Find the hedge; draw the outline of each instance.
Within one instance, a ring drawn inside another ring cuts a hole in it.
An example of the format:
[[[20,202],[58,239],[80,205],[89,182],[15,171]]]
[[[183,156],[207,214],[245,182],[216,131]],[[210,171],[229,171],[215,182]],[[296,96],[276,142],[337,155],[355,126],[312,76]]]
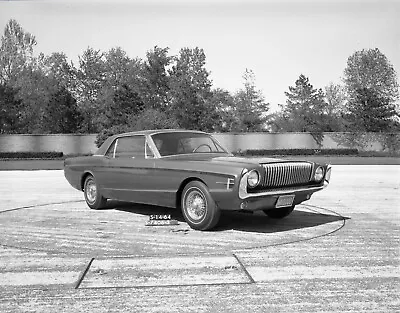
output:
[[[347,155],[345,156],[352,155],[358,155],[358,149],[349,149],[344,149],[271,149],[263,149],[255,150],[251,149],[243,151],[238,151],[236,154],[240,155],[257,156],[285,155]]]
[[[52,151],[54,152],[0,152],[0,158],[3,159],[50,159],[61,158],[64,156],[63,152],[56,152]]]

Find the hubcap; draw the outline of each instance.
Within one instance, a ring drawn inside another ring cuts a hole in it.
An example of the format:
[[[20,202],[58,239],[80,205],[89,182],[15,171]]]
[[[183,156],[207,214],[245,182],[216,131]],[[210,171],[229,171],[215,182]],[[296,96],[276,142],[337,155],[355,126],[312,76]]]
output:
[[[91,181],[87,182],[86,189],[86,195],[89,202],[92,203],[96,201],[97,192],[97,188],[95,183],[93,180],[89,180]]]
[[[205,217],[206,211],[206,201],[203,195],[198,191],[191,191],[187,196],[185,202],[185,206],[187,210],[188,216],[193,220],[200,220]]]

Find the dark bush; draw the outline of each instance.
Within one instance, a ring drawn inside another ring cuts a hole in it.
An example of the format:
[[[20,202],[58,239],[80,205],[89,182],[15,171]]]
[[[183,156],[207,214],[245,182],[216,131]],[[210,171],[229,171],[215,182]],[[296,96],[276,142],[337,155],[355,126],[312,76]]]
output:
[[[262,149],[256,150],[251,149],[236,153],[240,155],[255,156],[262,156],[283,155],[358,155],[358,149],[271,149]]]
[[[62,158],[63,156],[63,152],[0,152],[0,158],[3,159],[9,158],[16,159],[47,159]]]

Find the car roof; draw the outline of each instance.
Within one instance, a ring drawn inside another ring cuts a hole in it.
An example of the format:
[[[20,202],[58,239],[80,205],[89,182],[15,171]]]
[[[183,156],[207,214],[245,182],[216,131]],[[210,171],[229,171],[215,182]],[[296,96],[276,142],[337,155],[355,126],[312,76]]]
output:
[[[159,133],[175,133],[179,132],[198,133],[206,133],[204,132],[195,130],[177,129],[156,129],[154,130],[146,130],[131,132],[123,133],[115,135],[115,137],[123,136],[136,135],[140,134],[143,135],[151,135]]]
[[[117,138],[126,136],[141,135],[152,135],[162,133],[183,133],[181,132],[193,133],[206,134],[205,132],[193,130],[177,129],[156,129],[154,130],[146,130],[130,132],[116,134],[107,138],[104,142],[99,148],[95,154],[98,155],[103,155],[107,152],[106,151],[112,142]]]

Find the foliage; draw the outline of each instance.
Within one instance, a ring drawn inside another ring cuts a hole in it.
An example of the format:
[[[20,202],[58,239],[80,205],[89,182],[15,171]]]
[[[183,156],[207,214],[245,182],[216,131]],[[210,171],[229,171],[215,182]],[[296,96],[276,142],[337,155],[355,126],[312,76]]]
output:
[[[37,68],[40,69],[45,76],[54,81],[57,86],[61,86],[65,88],[70,89],[74,86],[75,78],[76,80],[73,64],[68,64],[67,56],[63,53],[57,53],[57,52],[47,56],[41,53],[38,58],[37,63]]]
[[[348,119],[358,131],[369,132],[375,132],[390,131],[393,124],[392,117],[397,115],[395,106],[389,99],[380,97],[377,91],[366,88],[362,88],[355,91],[353,96],[348,105],[348,113],[349,111]]]
[[[18,91],[6,85],[0,84],[0,134],[7,133],[17,133],[19,129],[22,125],[21,124],[20,114],[21,108],[21,101],[15,98]]]
[[[346,92],[344,87],[338,84],[330,83],[325,88],[326,101],[327,105],[326,110],[326,119],[327,127],[332,131],[338,132],[346,130],[346,124],[343,118],[346,112],[345,105],[347,98]]]
[[[243,76],[244,82],[244,88],[236,93],[234,100],[234,112],[237,122],[233,130],[238,131],[250,132],[261,131],[265,130],[265,124],[268,119],[269,104],[266,103],[261,91],[257,90],[255,86],[255,76],[252,70],[246,70]]]
[[[211,89],[211,82],[209,78],[209,73],[205,68],[205,61],[206,57],[203,49],[195,47],[194,49],[184,48],[179,51],[179,56],[175,58],[175,63],[169,72],[170,76],[170,81],[171,103],[168,111],[175,116],[182,128],[209,131],[213,130],[213,117],[216,113],[216,108],[212,107],[209,100],[212,96]]]
[[[111,49],[107,52],[103,54],[103,58],[100,59],[103,61],[102,67],[103,73],[103,82],[102,87],[106,86],[112,89],[122,85],[126,85],[133,89],[137,92],[139,92],[139,88],[135,88],[135,86],[139,85],[141,80],[140,79],[141,64],[140,60],[135,59],[131,59],[123,49],[119,47]]]
[[[170,80],[167,70],[174,58],[168,55],[169,48],[162,48],[155,46],[153,50],[148,51],[146,54],[147,59],[144,63],[143,68],[143,97],[146,107],[156,109],[165,110],[169,102]]]
[[[28,151],[26,152],[0,152],[0,159],[29,159],[50,159],[61,158],[64,156],[63,152],[34,152]]]
[[[353,131],[388,131],[392,130],[392,126],[396,123],[396,119],[399,115],[398,107],[396,107],[396,102],[399,98],[399,86],[397,80],[397,75],[392,65],[383,53],[381,53],[378,48],[358,51],[348,58],[347,66],[344,72],[344,78],[349,98],[346,119],[350,122],[349,129]]]
[[[274,124],[277,131],[300,132],[310,132],[318,144],[322,143],[324,131],[330,131],[326,122],[327,120],[327,104],[325,101],[325,96],[322,89],[315,89],[310,83],[308,78],[302,74],[301,74],[295,83],[295,86],[289,86],[289,92],[284,92],[287,98],[286,105],[281,105],[281,112],[279,112]]]
[[[97,134],[95,142],[96,146],[99,147],[102,145],[107,138],[112,136],[116,134],[124,133],[129,131],[129,129],[128,125],[115,125],[108,128],[104,128]]]
[[[18,130],[23,133],[39,133],[46,132],[43,124],[43,120],[45,113],[45,108],[49,101],[51,96],[58,88],[57,83],[52,78],[45,75],[42,70],[34,67],[26,67],[15,83],[14,87],[18,90],[16,98],[22,102],[20,114],[21,128]]]
[[[116,134],[127,132],[143,130],[152,129],[159,129],[178,128],[179,126],[178,122],[174,118],[170,116],[166,113],[162,111],[150,108],[146,110],[142,111],[137,114],[132,114],[128,119],[127,123],[121,124],[116,124],[104,129],[97,135],[95,143],[98,147],[109,137]]]
[[[338,145],[351,147],[355,147],[361,150],[367,151],[371,149],[372,145],[377,142],[381,143],[383,147],[384,152],[389,153],[389,155],[398,155],[400,148],[400,133],[393,133],[355,132],[344,132],[342,133],[333,133],[329,135]]]
[[[130,116],[140,114],[144,109],[144,104],[138,93],[134,91],[128,86],[124,84],[124,85],[117,87],[113,94],[113,98],[111,102],[105,107],[107,120],[106,126],[118,125],[127,124]]]
[[[31,64],[33,57],[33,48],[36,44],[36,39],[32,34],[25,32],[16,20],[12,19],[11,18],[5,27],[4,33],[1,39],[0,54],[0,84],[3,84],[15,81],[27,65]]]
[[[228,132],[232,130],[237,128],[236,125],[240,124],[237,117],[235,114],[235,105],[234,98],[228,91],[218,88],[211,91],[211,96],[207,100],[207,105],[212,108],[214,108],[212,118],[213,126],[213,131],[218,132]]]
[[[169,48],[156,46],[147,52],[144,60],[129,57],[121,47],[112,48],[108,51],[102,51],[87,47],[79,57],[78,64],[69,61],[64,53],[57,52],[47,55],[40,53],[36,58],[33,54],[37,39],[21,27],[17,21],[11,19],[4,28],[0,49],[0,133],[57,133],[62,132],[99,133],[100,140],[115,132],[154,128],[180,128],[195,129],[213,132],[248,132],[269,130],[311,132],[318,143],[323,141],[322,131],[355,131],[393,132],[400,131],[400,118],[397,103],[399,96],[396,72],[386,57],[377,49],[357,51],[348,60],[344,75],[344,87],[332,83],[325,87],[325,93],[320,89],[314,89],[307,77],[301,74],[294,87],[289,87],[286,104],[280,106],[280,111],[273,114],[261,91],[256,88],[254,72],[247,69],[243,75],[244,87],[235,93],[212,87],[210,73],[206,67],[206,56],[204,50],[198,47],[181,49],[177,55],[170,55]],[[381,141],[388,149],[394,149],[397,137]]]
[[[81,116],[77,106],[76,101],[71,94],[65,87],[61,87],[61,88],[52,94],[48,103],[45,109],[43,121],[43,127],[47,132],[52,133],[75,133],[79,128],[81,121]]]
[[[399,98],[399,88],[396,71],[385,55],[377,48],[373,49],[364,49],[356,52],[347,59],[347,66],[344,71],[344,81],[351,99],[355,97],[358,90],[365,88],[376,92],[378,97],[388,99],[392,102]]]
[[[179,128],[179,123],[174,117],[169,115],[165,112],[155,109],[150,108],[144,111],[140,114],[135,116],[134,114],[129,121],[129,125],[132,125],[131,130],[134,131],[139,130],[162,129],[170,129]]]
[[[264,156],[297,155],[357,155],[359,150],[352,148],[339,148],[337,149],[260,149],[256,150],[252,149],[246,150],[243,152],[241,152],[241,155],[252,156]]]
[[[101,109],[97,100],[105,81],[105,70],[103,58],[103,54],[100,50],[96,50],[89,48],[84,51],[83,56],[79,56],[79,68],[75,71],[76,81],[74,88],[73,93],[79,104],[80,109],[83,118],[80,131],[89,133],[99,131],[98,125],[94,122],[97,114]]]

